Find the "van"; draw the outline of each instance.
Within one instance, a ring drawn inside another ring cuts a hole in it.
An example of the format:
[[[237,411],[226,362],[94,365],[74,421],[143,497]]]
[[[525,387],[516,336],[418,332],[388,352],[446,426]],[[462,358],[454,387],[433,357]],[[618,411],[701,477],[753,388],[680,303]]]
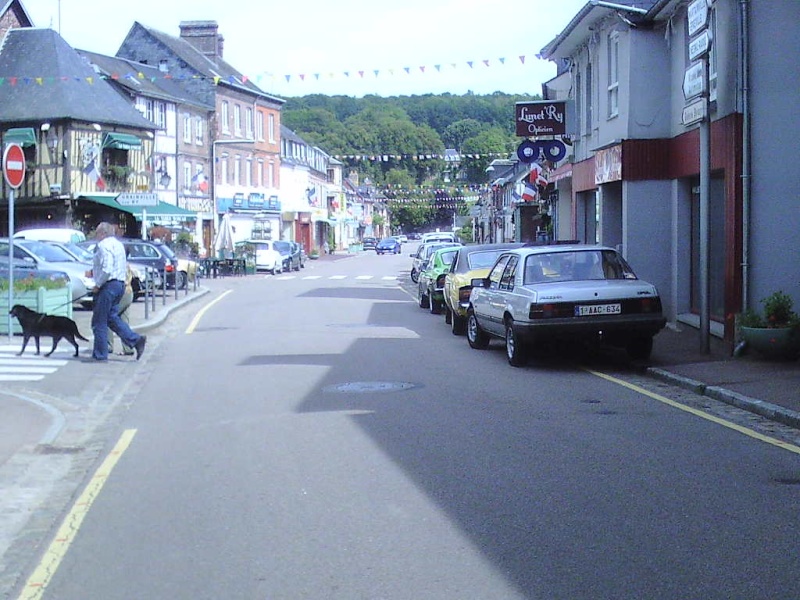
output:
[[[450,232],[431,232],[423,235],[421,241],[422,244],[434,242],[454,242],[458,241],[454,233]]]
[[[49,228],[33,228],[20,230],[14,233],[13,237],[33,240],[38,241],[49,241],[65,243],[79,243],[85,241],[86,237],[84,233],[78,230],[67,228],[60,228],[53,227]]]

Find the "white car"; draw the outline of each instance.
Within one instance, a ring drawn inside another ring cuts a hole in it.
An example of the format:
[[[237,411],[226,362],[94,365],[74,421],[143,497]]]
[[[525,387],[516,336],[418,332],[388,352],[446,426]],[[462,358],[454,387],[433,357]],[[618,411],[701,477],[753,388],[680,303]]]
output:
[[[248,240],[242,244],[251,248],[255,258],[255,265],[256,271],[267,271],[274,275],[283,272],[284,258],[277,249],[273,240]]]
[[[654,285],[638,279],[623,257],[614,248],[592,245],[553,245],[525,247],[505,251],[500,255],[486,278],[473,280],[467,315],[467,337],[471,348],[485,349],[493,337],[505,340],[508,361],[513,366],[523,366],[530,349],[545,350],[553,344],[566,341],[595,341],[625,348],[632,358],[645,359],[650,356],[654,337],[666,324],[658,291]]]

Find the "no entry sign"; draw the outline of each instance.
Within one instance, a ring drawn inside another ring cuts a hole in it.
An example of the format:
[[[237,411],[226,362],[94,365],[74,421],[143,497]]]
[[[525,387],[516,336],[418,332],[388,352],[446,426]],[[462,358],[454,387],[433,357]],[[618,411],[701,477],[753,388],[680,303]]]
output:
[[[11,188],[16,189],[20,187],[24,180],[26,168],[25,156],[21,146],[17,144],[9,144],[4,151],[2,166],[5,180]]]

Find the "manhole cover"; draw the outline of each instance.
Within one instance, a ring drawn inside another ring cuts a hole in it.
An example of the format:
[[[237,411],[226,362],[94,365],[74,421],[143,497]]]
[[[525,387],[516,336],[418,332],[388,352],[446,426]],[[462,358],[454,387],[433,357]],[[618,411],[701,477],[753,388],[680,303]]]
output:
[[[350,382],[328,386],[323,390],[328,392],[351,393],[395,392],[410,389],[417,386],[415,384],[407,382],[386,382],[376,381],[368,382]]]

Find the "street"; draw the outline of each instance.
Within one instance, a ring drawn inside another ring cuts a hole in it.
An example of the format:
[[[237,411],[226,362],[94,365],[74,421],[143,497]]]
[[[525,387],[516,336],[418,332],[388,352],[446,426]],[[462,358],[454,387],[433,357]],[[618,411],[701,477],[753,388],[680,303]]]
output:
[[[42,549],[16,589],[20,598],[85,599],[182,598],[355,599],[709,599],[794,597],[800,583],[797,512],[800,486],[780,484],[798,477],[799,454],[671,405],[565,358],[510,369],[501,345],[474,351],[438,317],[418,308],[408,276],[410,247],[400,255],[364,254],[344,260],[312,263],[300,273],[232,279],[230,292],[209,297],[172,316],[157,335],[149,335],[147,353],[129,381],[101,386],[125,397],[93,442],[105,445],[100,460],[113,456],[99,483],[91,477],[101,465],[98,459],[84,482],[92,498],[74,504],[62,520],[74,525],[60,544]],[[90,373],[90,365],[70,364],[64,368]]]

